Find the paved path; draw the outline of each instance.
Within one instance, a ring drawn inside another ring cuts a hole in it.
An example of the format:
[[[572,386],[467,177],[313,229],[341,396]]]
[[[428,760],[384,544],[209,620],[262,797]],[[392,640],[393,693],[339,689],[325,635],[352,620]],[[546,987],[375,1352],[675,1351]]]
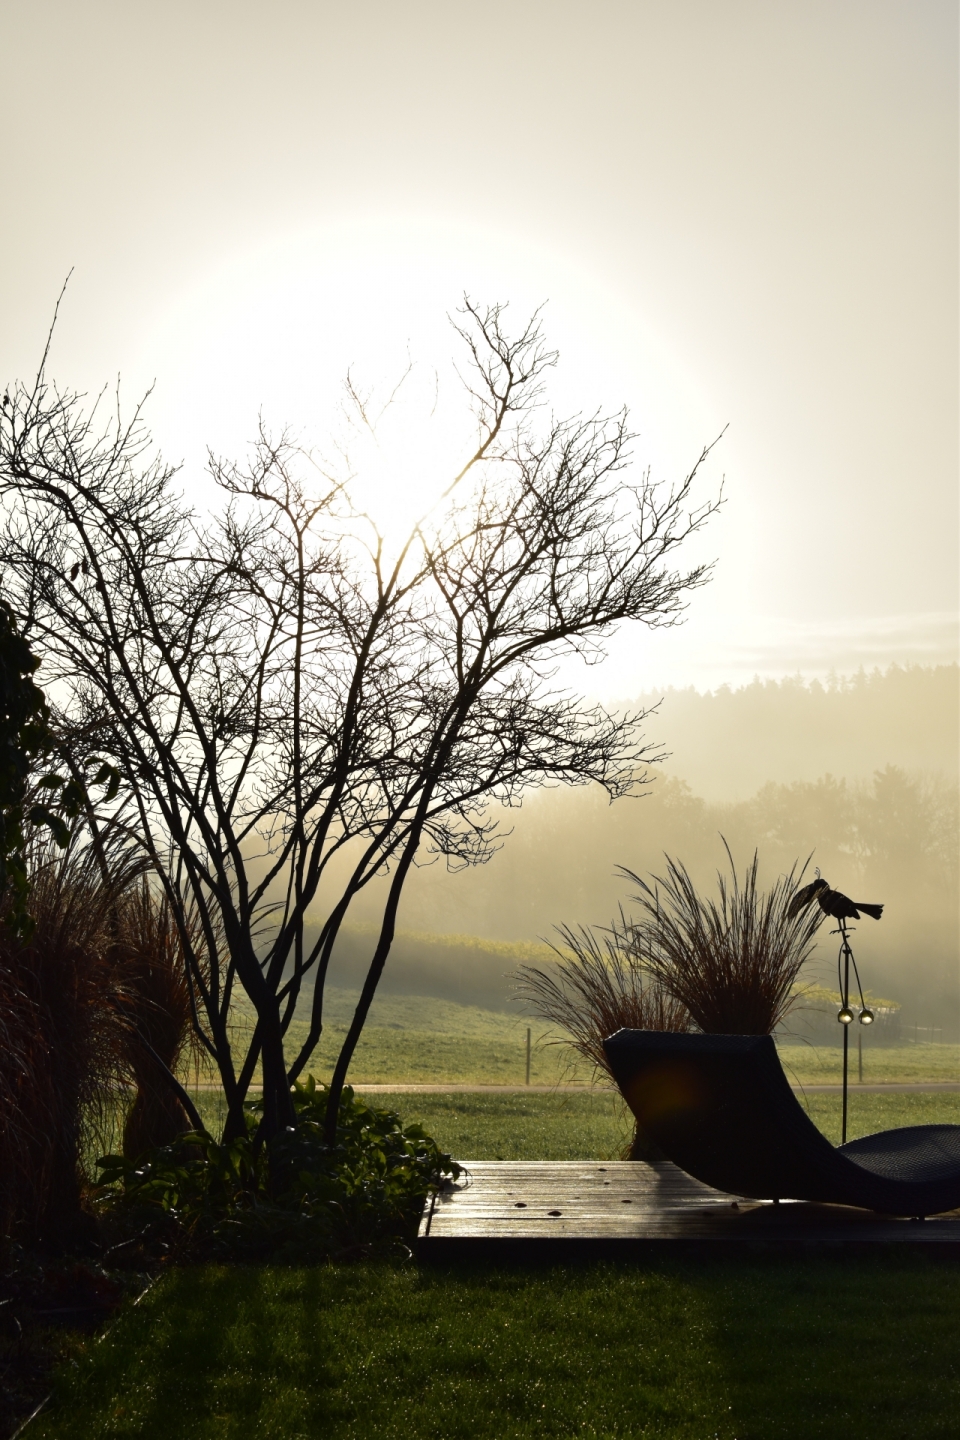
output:
[[[610,1090],[605,1087],[593,1087],[587,1084],[538,1085],[502,1085],[427,1083],[355,1083],[352,1087],[357,1093],[490,1094],[544,1094],[553,1093],[610,1094]],[[849,1090],[850,1094],[865,1093],[960,1092],[959,1082],[863,1083],[850,1082]],[[813,1084],[799,1085],[795,1083],[791,1087],[805,1094],[818,1093],[842,1093],[842,1084]],[[215,1092],[223,1090],[219,1084],[206,1082],[189,1089]],[[259,1091],[260,1085],[251,1085],[251,1091]]]
[[[406,1084],[367,1084],[359,1083],[352,1086],[355,1091],[363,1093],[500,1093],[522,1094],[527,1093],[579,1093],[610,1094],[607,1088],[572,1084],[552,1086],[534,1085]],[[960,1092],[960,1082],[918,1082],[914,1083],[864,1084],[850,1083],[849,1093],[898,1093],[942,1091],[947,1092]],[[842,1084],[794,1084],[793,1088],[804,1093],[842,1093]]]

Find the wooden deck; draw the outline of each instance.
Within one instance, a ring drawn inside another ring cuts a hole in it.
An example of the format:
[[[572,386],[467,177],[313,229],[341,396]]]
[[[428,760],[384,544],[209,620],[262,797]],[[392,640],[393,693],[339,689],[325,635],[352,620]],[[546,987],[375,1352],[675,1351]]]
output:
[[[633,1254],[652,1248],[694,1248],[720,1252],[732,1246],[776,1250],[793,1247],[905,1243],[941,1247],[960,1258],[960,1212],[923,1222],[893,1219],[848,1207],[788,1202],[777,1204],[733,1198],[696,1181],[670,1163],[580,1162],[482,1162],[466,1162],[467,1173],[427,1201],[420,1227],[417,1252],[422,1259],[465,1257],[499,1259],[569,1258],[578,1255]]]

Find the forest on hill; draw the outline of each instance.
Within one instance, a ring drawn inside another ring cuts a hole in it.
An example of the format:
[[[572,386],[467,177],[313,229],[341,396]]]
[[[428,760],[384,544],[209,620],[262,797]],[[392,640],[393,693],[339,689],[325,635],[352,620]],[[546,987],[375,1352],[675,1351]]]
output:
[[[665,771],[683,778],[695,793],[711,800],[745,799],[768,782],[813,781],[826,774],[862,781],[892,762],[908,771],[932,771],[956,778],[960,761],[960,672],[957,665],[899,667],[806,682],[799,678],[755,682],[736,689],[725,687],[704,694],[692,689],[643,694],[638,702],[643,708],[658,707],[647,722],[647,733],[668,752]]]

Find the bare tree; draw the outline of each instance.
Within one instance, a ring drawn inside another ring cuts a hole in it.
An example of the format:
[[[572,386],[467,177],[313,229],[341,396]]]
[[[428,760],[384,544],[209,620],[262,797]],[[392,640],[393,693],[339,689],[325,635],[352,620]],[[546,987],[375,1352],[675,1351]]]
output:
[[[650,754],[637,728],[643,714],[609,713],[554,687],[551,666],[566,651],[597,658],[612,627],[627,619],[656,627],[675,623],[709,567],[675,568],[673,551],[704,524],[719,501],[692,504],[693,472],[673,488],[625,479],[630,437],[624,415],[556,421],[542,407],[543,374],[557,359],[544,345],[536,316],[516,339],[507,334],[503,309],[466,304],[458,330],[469,359],[465,389],[477,423],[476,443],[437,503],[414,523],[393,556],[375,524],[352,504],[350,480],[327,473],[285,435],[275,441],[263,430],[246,466],[210,460],[225,505],[206,519],[192,512],[175,489],[175,471],[151,454],[141,414],[105,427],[77,395],[60,393],[45,377],[12,391],[0,423],[0,477],[6,524],[2,550],[6,599],[39,655],[66,751],[77,766],[96,754],[119,770],[127,823],[166,891],[189,962],[199,1037],[220,1071],[228,1106],[227,1134],[237,1133],[258,1062],[262,1065],[265,1136],[295,1122],[289,1084],[303,1071],[322,1034],[324,983],[334,946],[352,903],[376,876],[388,875],[380,925],[360,999],[335,1067],[327,1123],[332,1136],[340,1092],[391,947],[403,885],[417,856],[440,855],[453,867],[486,861],[498,845],[491,801],[515,802],[531,785],[599,783],[613,799],[641,788]],[[254,1035],[242,1055],[232,1053],[228,1018],[239,985],[257,1013]],[[293,1056],[284,1043],[305,980],[313,972],[309,1036]],[[307,944],[305,918],[335,865],[339,881],[320,933]]]

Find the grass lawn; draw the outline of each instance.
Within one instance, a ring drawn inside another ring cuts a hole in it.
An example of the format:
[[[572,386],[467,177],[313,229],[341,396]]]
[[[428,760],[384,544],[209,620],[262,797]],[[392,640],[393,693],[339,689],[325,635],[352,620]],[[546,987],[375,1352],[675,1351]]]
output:
[[[942,1044],[912,1043],[896,1046],[882,1046],[865,1039],[863,1046],[863,1081],[871,1084],[941,1082],[960,1083],[960,1044]],[[841,1046],[819,1047],[791,1044],[778,1046],[781,1061],[792,1082],[803,1085],[842,1083],[842,1050]],[[851,1037],[850,1064],[851,1083],[855,1083],[858,1075],[858,1052],[855,1035]]]
[[[461,1159],[522,1159],[569,1160],[618,1158],[632,1131],[622,1101],[608,1091],[582,1093],[489,1094],[464,1092],[453,1094],[378,1093],[368,1097],[374,1104],[399,1111],[406,1120],[420,1120],[443,1148]],[[849,1101],[848,1138],[901,1126],[935,1123],[960,1124],[960,1092],[927,1092],[882,1094],[858,1093],[852,1088]],[[841,1096],[816,1094],[806,1097],[806,1105],[813,1121],[832,1141],[840,1143]]]
[[[527,1026],[531,1027],[534,1042],[531,1076],[533,1083],[554,1084],[570,1070],[574,1059],[566,1047],[535,1044],[548,1030],[546,1024],[518,1014],[487,1010],[429,996],[384,996],[377,996],[353,1059],[349,1079],[354,1083],[433,1083],[522,1084],[525,1078]],[[353,1013],[357,997],[348,991],[330,988],[324,998],[324,1035],[308,1066],[318,1079],[329,1079]],[[308,1033],[307,1015],[298,1013],[291,1025],[285,1046],[289,1054],[294,1055]],[[238,1037],[253,1030],[253,1014],[244,1001],[236,1003],[235,1027]]]
[[[373,1265],[303,1269],[196,1269],[171,1272],[100,1341],[86,1341],[61,1373],[53,1408],[31,1427],[31,1437],[141,1437],[145,1440],[362,1437],[444,1440],[522,1437],[667,1437],[671,1440],[788,1440],[869,1435],[870,1440],[914,1440],[956,1436],[960,1406],[960,1277],[955,1266],[892,1252],[839,1265],[836,1256],[800,1260],[602,1265],[503,1270]]]
[[[590,1080],[590,1070],[563,1045],[536,1043],[556,1032],[532,1017],[483,1009],[429,996],[377,996],[351,1065],[349,1078],[352,1083],[402,1084],[406,1083],[523,1084],[525,1076],[527,1026],[533,1035],[531,1079],[536,1084],[554,1084],[565,1079]],[[878,1083],[938,1081],[960,1082],[960,1044],[907,1043],[895,1047],[880,1045],[869,1032],[863,1032],[864,1082]],[[820,1046],[790,1042],[779,1045],[781,1057],[791,1079],[802,1084],[840,1083],[842,1062],[840,1045]],[[357,998],[346,990],[329,989],[325,999],[325,1032],[308,1068],[320,1079],[329,1078]],[[304,1014],[293,1020],[285,1048],[293,1056],[308,1031]],[[238,1038],[252,1030],[252,1012],[238,1004],[234,1023]],[[851,1052],[852,1075],[857,1076],[858,1056],[855,1042]]]
[[[899,1250],[880,1255],[598,1264],[500,1269],[464,1265],[419,1269],[414,1263],[295,1268],[200,1268],[171,1271],[100,1340],[73,1339],[52,1409],[31,1426],[30,1437],[176,1437],[251,1437],[401,1437],[416,1440],[454,1440],[458,1437],[668,1437],[673,1440],[783,1440],[862,1435],[878,1440],[957,1436],[960,1410],[960,1269]],[[462,1158],[584,1159],[617,1156],[629,1130],[620,1102],[607,1091],[580,1093],[384,1093],[370,1098],[426,1124],[442,1145]],[[851,1095],[851,1134],[902,1124],[960,1120],[960,1093]],[[834,1139],[839,1128],[839,1096],[814,1095],[808,1101],[813,1120]]]
[[[462,1159],[500,1159],[583,1160],[618,1158],[633,1132],[620,1097],[601,1089],[583,1091],[489,1093],[477,1092],[436,1093],[378,1092],[365,1096],[374,1106],[398,1111],[406,1121],[421,1121],[443,1149]],[[859,1091],[852,1085],[849,1099],[848,1139],[883,1129],[931,1123],[960,1123],[960,1092],[922,1092],[879,1094]],[[840,1140],[841,1096],[815,1093],[801,1098],[815,1124],[836,1144]],[[201,1092],[197,1099],[208,1123],[217,1128],[223,1116],[223,1099],[218,1093]]]

